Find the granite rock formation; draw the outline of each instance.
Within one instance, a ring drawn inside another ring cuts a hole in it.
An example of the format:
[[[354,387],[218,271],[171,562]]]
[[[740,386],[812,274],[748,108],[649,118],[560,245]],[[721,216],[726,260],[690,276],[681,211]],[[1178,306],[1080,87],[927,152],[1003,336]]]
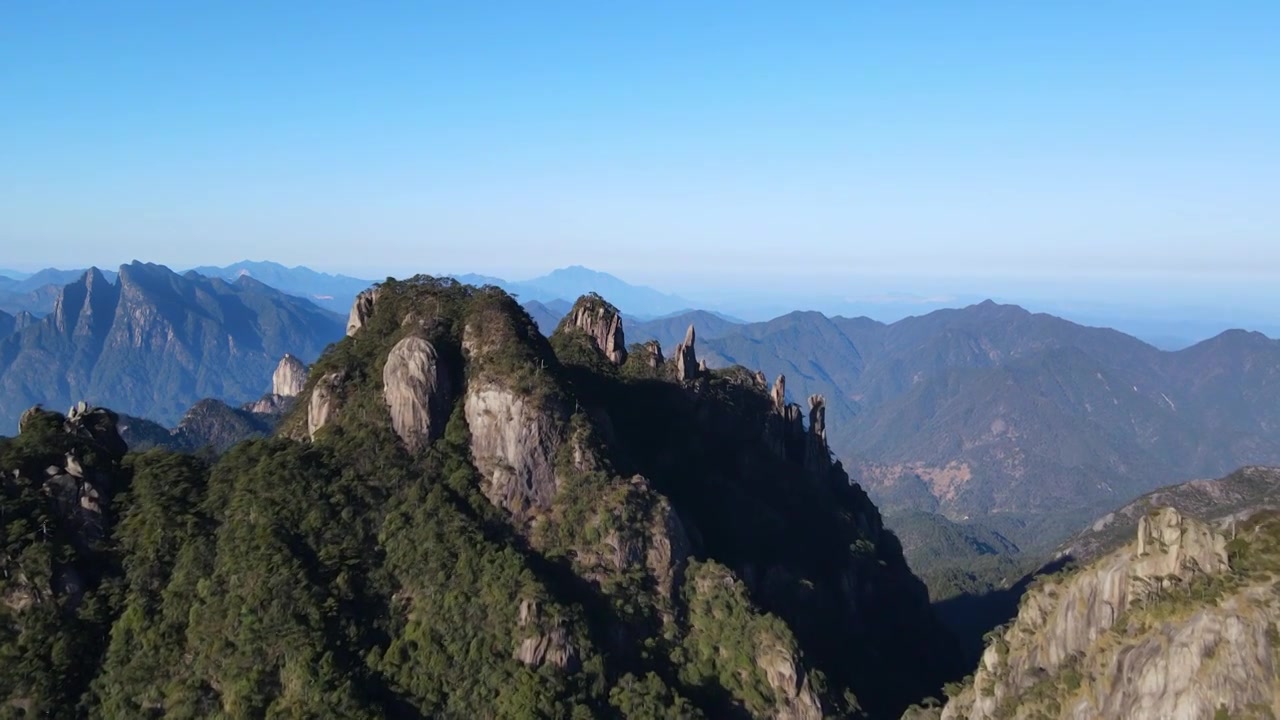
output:
[[[1167,507],[1154,509],[1141,518],[1135,541],[1079,570],[1041,579],[1025,595],[1016,619],[993,633],[975,676],[945,705],[943,719],[1034,718],[1213,718],[1216,712],[1272,714],[1280,708],[1276,670],[1280,663],[1271,642],[1280,613],[1275,577],[1270,570],[1249,572],[1248,562],[1274,564],[1278,526],[1274,515],[1263,515],[1238,539],[1243,565],[1234,569],[1228,561],[1227,538],[1217,530]]]

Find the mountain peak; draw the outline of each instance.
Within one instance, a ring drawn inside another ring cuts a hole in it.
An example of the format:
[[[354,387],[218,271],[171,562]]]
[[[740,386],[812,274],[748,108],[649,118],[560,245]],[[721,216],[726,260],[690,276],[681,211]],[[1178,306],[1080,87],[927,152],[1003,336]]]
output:
[[[999,303],[992,299],[988,298],[979,303],[968,306],[963,309],[986,313],[994,313],[999,312],[1006,313],[1029,314],[1029,312],[1020,306],[1015,304]]]
[[[618,278],[605,272],[599,271],[580,265],[572,265],[553,270],[544,277],[551,278],[567,279],[568,278],[594,280],[606,279],[618,282],[623,282]]]
[[[96,286],[107,285],[111,284],[100,270],[96,266],[92,266],[85,271],[82,278],[88,288],[92,288]]]

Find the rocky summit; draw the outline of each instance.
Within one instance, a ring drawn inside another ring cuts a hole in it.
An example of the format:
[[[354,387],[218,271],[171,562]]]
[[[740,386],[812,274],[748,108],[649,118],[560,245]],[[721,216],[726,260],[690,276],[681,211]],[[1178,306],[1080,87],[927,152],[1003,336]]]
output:
[[[384,283],[356,300],[353,331],[316,360],[271,438],[250,440],[201,458],[159,450],[125,455],[111,412],[83,408],[68,416],[34,410],[18,437],[0,442],[4,536],[0,701],[31,715],[113,717],[164,716],[488,717],[894,717],[959,673],[959,656],[875,508],[829,453],[824,398],[809,397],[807,413],[746,368],[696,369],[692,332],[668,361],[655,342],[623,349],[621,320],[600,297],[590,297],[548,338],[504,291],[420,277]],[[293,389],[302,374],[286,357],[272,390]],[[41,650],[70,644],[76,661],[68,665]]]

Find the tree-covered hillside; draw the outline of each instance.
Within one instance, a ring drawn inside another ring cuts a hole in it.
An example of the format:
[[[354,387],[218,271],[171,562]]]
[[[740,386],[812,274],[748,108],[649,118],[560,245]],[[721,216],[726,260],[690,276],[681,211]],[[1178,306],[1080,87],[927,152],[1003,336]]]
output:
[[[893,717],[959,674],[957,652],[875,508],[830,457],[821,398],[808,409],[776,402],[758,376],[741,368],[713,372],[698,368],[692,337],[661,363],[649,346],[633,345],[623,359],[600,352],[617,312],[600,298],[586,298],[549,340],[504,292],[418,277],[381,285],[358,302],[350,335],[321,356],[276,437],[241,443],[214,461],[163,451],[125,454],[113,413],[78,408],[71,416],[33,410],[17,438],[0,443],[4,522],[0,616],[0,696],[8,712],[47,717],[815,717],[842,715]]]

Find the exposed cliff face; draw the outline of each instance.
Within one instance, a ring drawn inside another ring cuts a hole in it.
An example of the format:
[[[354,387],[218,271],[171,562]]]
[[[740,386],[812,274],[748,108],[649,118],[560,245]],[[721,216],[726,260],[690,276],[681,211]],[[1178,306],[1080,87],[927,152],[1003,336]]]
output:
[[[465,416],[470,430],[472,456],[483,478],[483,491],[490,501],[509,512],[518,524],[550,509],[559,485],[555,468],[557,454],[563,442],[568,415],[560,400],[555,383],[532,355],[515,359],[515,366],[507,365],[513,344],[519,342],[520,333],[514,319],[497,308],[481,307],[469,317],[463,330],[462,347],[469,366],[468,385],[463,399]]]
[[[471,448],[477,466],[485,480],[483,490],[490,501],[508,511],[517,522],[529,520],[535,513],[549,511],[558,486],[555,469],[555,458],[561,442],[559,426],[564,422],[563,413],[554,409],[539,408],[530,400],[509,389],[490,384],[469,387],[465,395],[464,408],[472,439]]]
[[[1228,565],[1226,538],[1215,530],[1168,507],[1141,518],[1136,541],[1074,573],[1042,579],[1024,598],[1016,620],[994,634],[972,681],[952,698],[942,713],[942,718],[1188,718],[1208,718],[1222,707],[1231,713],[1280,711],[1276,679],[1277,659],[1271,646],[1280,609],[1273,573],[1276,521],[1267,518],[1239,537],[1241,567]]]

